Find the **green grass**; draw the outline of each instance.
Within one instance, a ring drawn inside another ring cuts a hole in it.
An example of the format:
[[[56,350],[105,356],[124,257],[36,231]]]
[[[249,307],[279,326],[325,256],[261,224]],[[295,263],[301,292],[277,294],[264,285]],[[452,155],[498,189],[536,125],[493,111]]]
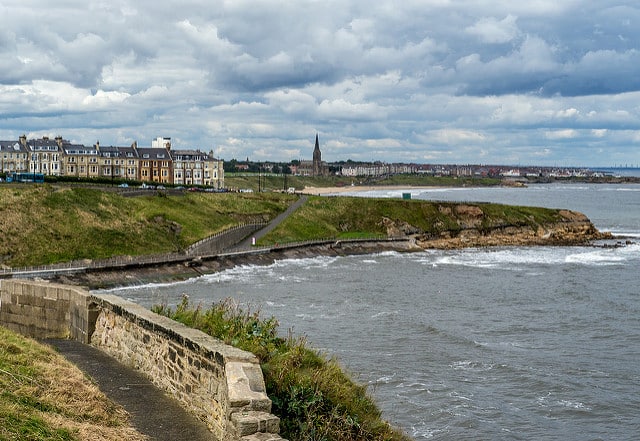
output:
[[[535,226],[559,220],[558,210],[544,208],[511,206],[498,204],[478,203],[463,204],[448,202],[437,202],[410,200],[345,197],[310,197],[307,203],[291,215],[277,228],[261,239],[259,243],[264,245],[318,239],[337,239],[377,237],[388,235],[383,222],[384,218],[407,223],[427,234],[436,234],[443,231],[458,231],[465,227],[464,216],[456,213],[456,207],[466,205],[479,208],[484,213],[478,228],[486,230],[503,226]]]
[[[397,174],[376,181],[376,185],[417,186],[442,186],[453,187],[476,186],[495,186],[501,184],[501,179],[484,177],[480,178],[474,177],[432,176],[417,174]]]
[[[0,263],[12,266],[38,265],[80,259],[98,259],[121,255],[138,255],[180,251],[192,243],[222,230],[244,222],[268,221],[284,210],[297,197],[277,193],[249,194],[186,193],[182,196],[162,196],[155,195],[126,198],[114,193],[94,189],[27,185],[11,187],[0,186],[0,243]]]
[[[269,221],[293,202],[298,196],[276,193],[186,193],[181,196],[162,196],[156,195],[126,198],[114,193],[99,190],[47,185],[0,186],[0,263],[14,267],[54,263],[80,259],[99,259],[122,255],[141,255],[181,251],[194,242],[227,228],[246,222]],[[404,222],[427,234],[436,234],[444,230],[457,231],[465,226],[460,217],[450,214],[461,204],[411,200],[340,197],[310,197],[307,203],[258,243],[264,245],[322,239],[379,238],[388,235],[383,218]],[[486,230],[501,226],[538,225],[558,220],[557,210],[489,204],[470,204],[481,208],[483,214],[481,228]]]
[[[214,304],[207,310],[190,304],[186,296],[176,310],[163,306],[154,306],[154,311],[195,328],[237,347],[254,353],[259,359],[264,373],[267,392],[273,403],[272,412],[281,418],[281,435],[292,441],[327,440],[343,441],[362,440],[405,440],[409,439],[382,420],[380,412],[373,400],[368,395],[365,387],[354,382],[344,372],[335,359],[329,359],[318,352],[307,347],[305,339],[295,338],[290,334],[286,339],[278,335],[278,323],[275,318],[262,319],[258,312],[244,311],[230,300]]]
[[[118,440],[123,439],[140,440],[144,437],[130,427],[127,414],[119,407],[111,402],[76,368],[48,347],[0,327],[0,440],[66,441],[88,439],[87,434],[100,432],[105,440]]]
[[[307,187],[328,187],[358,185],[378,185],[383,186],[388,185],[411,186],[448,186],[452,187],[473,186],[491,186],[500,185],[501,180],[494,178],[448,177],[437,177],[418,174],[404,174],[394,175],[384,178],[377,178],[333,176],[322,176],[316,177],[287,175],[286,180],[282,175],[270,176],[249,175],[245,173],[238,174],[226,173],[225,178],[225,184],[228,188],[241,189],[251,189],[257,192],[259,186],[266,191],[281,191],[292,187],[299,191]]]

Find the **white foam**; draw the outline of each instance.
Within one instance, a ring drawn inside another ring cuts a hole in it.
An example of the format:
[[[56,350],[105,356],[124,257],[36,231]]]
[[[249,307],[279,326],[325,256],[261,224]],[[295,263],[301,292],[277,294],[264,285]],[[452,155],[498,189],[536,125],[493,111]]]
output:
[[[398,309],[393,311],[383,311],[375,314],[370,317],[373,319],[383,317],[393,316],[397,316],[399,313]]]
[[[597,265],[614,265],[640,259],[640,244],[632,244],[620,247],[610,248],[578,247],[518,247],[497,249],[470,249],[454,251],[431,251],[427,253],[421,253],[413,258],[416,263],[434,267],[450,265],[489,269],[497,269],[513,271],[525,271],[529,274],[540,274],[544,272],[531,267],[568,264]]]
[[[547,396],[539,397],[536,400],[539,406],[548,407],[557,407],[583,411],[588,412],[592,408],[579,401],[570,400],[564,399],[551,399],[551,395],[550,392]]]
[[[586,265],[614,265],[627,260],[627,258],[623,252],[618,252],[623,248],[618,248],[614,249],[599,249],[595,251],[576,253],[565,256],[565,263],[574,263]]]
[[[545,247],[538,247],[534,248],[518,248],[483,250],[476,249],[466,250],[462,250],[453,254],[444,255],[435,260],[435,264],[448,265],[458,265],[482,268],[496,268],[517,270],[521,270],[528,265],[539,264],[559,263],[563,261],[558,249]]]
[[[160,290],[164,288],[192,284],[196,283],[203,276],[181,281],[177,281],[158,283],[150,283],[138,285],[115,287],[116,288],[103,289],[92,291],[98,293],[111,293],[123,291],[139,291]]]

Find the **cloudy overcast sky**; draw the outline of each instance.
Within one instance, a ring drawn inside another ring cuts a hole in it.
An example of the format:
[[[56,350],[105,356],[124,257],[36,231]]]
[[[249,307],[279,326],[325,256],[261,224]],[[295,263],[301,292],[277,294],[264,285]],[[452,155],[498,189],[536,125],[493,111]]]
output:
[[[0,139],[13,140],[23,133],[30,137],[59,136],[83,144],[150,146],[153,137],[171,137],[174,148],[199,148],[224,158],[284,161],[311,157],[316,132],[320,137],[323,160],[379,160],[393,162],[570,165],[640,165],[640,6],[637,1],[513,0],[267,0],[257,1],[137,0],[3,0],[0,9]]]

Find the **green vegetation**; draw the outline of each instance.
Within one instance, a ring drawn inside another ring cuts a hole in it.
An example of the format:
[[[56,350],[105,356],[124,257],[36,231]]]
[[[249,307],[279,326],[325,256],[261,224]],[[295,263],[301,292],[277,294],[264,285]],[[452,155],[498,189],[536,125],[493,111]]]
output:
[[[153,192],[146,196],[124,197],[115,192],[67,186],[60,187],[45,185],[0,186],[0,263],[16,267],[54,263],[80,259],[99,259],[122,255],[141,255],[181,251],[194,242],[230,227],[246,222],[269,221],[296,200],[297,196],[275,192],[253,193],[186,193],[174,196]],[[383,219],[406,223],[428,234],[434,234],[446,230],[456,231],[463,227],[465,219],[456,213],[456,203],[345,197],[310,197],[307,203],[260,241],[260,245],[322,239],[342,239],[387,237],[388,232]],[[481,230],[506,225],[537,225],[558,220],[558,210],[490,204],[471,204],[482,209]]]
[[[215,304],[209,310],[204,310],[199,306],[193,307],[185,296],[179,306],[174,310],[165,306],[155,306],[154,311],[195,328],[237,347],[254,353],[261,361],[268,393],[273,402],[272,412],[281,418],[281,435],[291,441],[324,440],[346,441],[361,440],[409,440],[382,420],[375,404],[367,395],[365,387],[354,383],[341,369],[335,360],[326,358],[316,351],[307,348],[305,340],[289,335],[286,339],[278,336],[278,322],[273,318],[261,319],[258,312],[243,311],[229,300]]]
[[[324,239],[345,239],[357,237],[386,237],[387,230],[383,222],[384,218],[406,223],[428,234],[435,234],[445,230],[454,231],[460,230],[466,222],[465,213],[458,213],[459,203],[410,200],[364,198],[350,197],[310,197],[306,204],[290,216],[277,228],[260,240],[260,244],[286,243],[303,240]],[[518,226],[537,225],[559,220],[558,210],[533,207],[522,207],[485,203],[467,204],[479,208],[483,213],[478,228],[487,230],[493,228],[508,225]]]
[[[12,266],[39,265],[81,259],[98,259],[121,255],[139,255],[179,251],[199,240],[222,230],[245,222],[268,221],[284,210],[297,197],[278,193],[252,194],[209,193],[188,193],[178,196],[167,196],[153,191],[147,196],[125,198],[117,193],[85,188],[58,187],[46,185],[31,185],[0,186],[0,262]]]
[[[502,181],[496,178],[450,177],[445,176],[441,177],[415,174],[407,174],[391,175],[387,177],[367,178],[363,177],[327,176],[316,177],[287,175],[265,175],[245,173],[226,173],[225,178],[225,184],[228,188],[237,189],[250,189],[257,192],[260,188],[264,191],[280,191],[295,188],[298,192],[307,187],[341,187],[353,185],[376,185],[383,186],[387,185],[406,186],[447,186],[452,187],[475,186],[491,186],[500,185]]]
[[[481,178],[472,177],[442,176],[435,176],[412,174],[395,174],[376,181],[376,185],[413,186],[424,186],[428,187],[433,186],[461,187],[482,186],[496,186],[501,184],[502,180],[498,178],[481,177]]]
[[[282,191],[290,188],[294,188],[298,191],[302,190],[306,187],[330,187],[351,185],[352,180],[349,178],[336,176],[316,177],[305,177],[289,175],[266,175],[243,173],[237,174],[225,174],[225,184],[227,188],[234,189],[250,189],[256,192],[260,189],[267,192],[276,191]]]
[[[75,367],[51,349],[32,340],[18,335],[0,326],[0,440],[62,441],[84,439],[91,439],[88,435],[100,432],[105,440],[142,440],[145,438],[129,426],[128,417],[124,410],[111,402]]]

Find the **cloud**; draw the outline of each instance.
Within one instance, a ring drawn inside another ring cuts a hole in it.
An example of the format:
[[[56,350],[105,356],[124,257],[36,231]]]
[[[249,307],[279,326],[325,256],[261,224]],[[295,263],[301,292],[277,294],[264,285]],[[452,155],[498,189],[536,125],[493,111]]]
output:
[[[578,132],[573,129],[562,129],[564,130],[548,131],[544,135],[549,139],[553,140],[566,139],[570,139],[578,137]]]
[[[567,157],[593,163],[615,157],[619,162],[640,163],[636,140],[640,129],[640,32],[635,25],[640,19],[640,8],[633,3],[538,0],[528,2],[420,0],[370,2],[362,0],[296,1],[200,0],[153,2],[149,0],[79,1],[5,0],[0,8],[3,26],[0,30],[0,139],[14,139],[22,133],[55,133],[78,142],[147,145],[157,136],[171,136],[176,147],[218,149],[227,159],[251,157],[278,160],[311,155],[315,133],[320,132],[324,159],[356,159],[396,161],[500,162],[504,160],[560,163]]]
[[[498,20],[493,17],[484,17],[480,19],[473,25],[466,28],[466,32],[479,38],[482,42],[496,44],[506,43],[511,41],[517,37],[519,33],[517,25],[517,17],[509,14],[503,20]]]

